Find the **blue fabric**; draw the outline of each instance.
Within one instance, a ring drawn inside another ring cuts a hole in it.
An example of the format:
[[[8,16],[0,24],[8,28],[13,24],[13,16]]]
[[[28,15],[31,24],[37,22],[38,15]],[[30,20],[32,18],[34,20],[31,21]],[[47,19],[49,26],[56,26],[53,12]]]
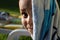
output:
[[[44,40],[44,39],[46,36],[48,32],[50,27],[51,27],[52,15],[54,12],[56,8],[55,0],[50,0],[50,9],[48,10],[44,10],[44,19],[41,30],[40,34],[41,32],[39,40]],[[47,40],[50,40],[48,37]]]

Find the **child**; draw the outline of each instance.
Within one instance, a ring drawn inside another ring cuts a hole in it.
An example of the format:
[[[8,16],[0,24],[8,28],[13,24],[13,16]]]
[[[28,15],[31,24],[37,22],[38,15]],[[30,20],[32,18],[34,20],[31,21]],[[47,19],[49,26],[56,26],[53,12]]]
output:
[[[20,12],[22,15],[22,23],[24,26],[28,31],[31,35],[33,35],[33,28],[32,15],[32,4],[31,0],[19,0],[19,4]],[[60,37],[55,38],[55,32],[53,33],[52,34],[51,38],[52,40],[56,39],[60,39]],[[45,0],[44,2],[41,2],[42,0],[39,2],[44,3],[45,2],[46,4]],[[47,3],[46,5],[44,4],[41,5],[45,5],[46,8]],[[44,38],[45,40],[47,39],[45,38]],[[46,36],[48,37],[47,34]],[[43,37],[45,37],[44,35]],[[47,0],[47,1],[48,1],[49,0]],[[53,11],[54,11],[54,10],[53,9]],[[56,18],[55,17],[55,19],[56,19]],[[56,22],[56,24],[57,24],[57,23]],[[58,32],[56,32],[56,33],[57,33]],[[34,36],[32,36],[32,37],[33,37]]]
[[[28,31],[28,33],[29,31],[32,36],[33,32],[33,28],[32,15],[32,7],[31,0],[19,0],[19,4],[20,12],[22,15],[22,23],[24,26]]]

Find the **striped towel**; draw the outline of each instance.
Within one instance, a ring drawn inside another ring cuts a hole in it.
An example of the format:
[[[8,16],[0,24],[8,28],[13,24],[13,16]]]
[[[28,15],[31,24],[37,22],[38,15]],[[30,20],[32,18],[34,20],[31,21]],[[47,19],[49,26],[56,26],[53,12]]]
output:
[[[57,6],[56,6],[56,0],[32,0],[32,14],[33,16],[32,17],[33,17],[33,40],[57,40],[57,37],[55,37],[55,33],[56,31],[53,29],[54,27],[56,28],[57,26],[56,27],[52,25],[54,25],[54,21],[56,25],[58,25],[58,23],[56,23],[57,22],[56,20],[57,19],[57,15],[56,12],[57,12],[56,9],[57,9]],[[55,13],[56,15],[54,15]],[[55,17],[56,16],[56,17]],[[55,17],[55,18],[54,17]],[[55,20],[54,19],[55,19]]]

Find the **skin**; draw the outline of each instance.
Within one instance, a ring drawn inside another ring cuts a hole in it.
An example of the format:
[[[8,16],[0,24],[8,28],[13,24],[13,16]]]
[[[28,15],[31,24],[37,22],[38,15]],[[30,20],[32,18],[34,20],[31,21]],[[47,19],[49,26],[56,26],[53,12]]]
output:
[[[33,28],[32,15],[32,9],[31,0],[19,0],[19,4],[20,12],[22,15],[22,23],[23,25],[27,30],[30,34],[33,34]]]

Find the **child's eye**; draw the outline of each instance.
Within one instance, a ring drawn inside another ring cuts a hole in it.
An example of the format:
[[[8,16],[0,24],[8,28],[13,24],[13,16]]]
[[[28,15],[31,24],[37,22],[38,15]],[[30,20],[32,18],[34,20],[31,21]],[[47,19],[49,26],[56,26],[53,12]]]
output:
[[[28,14],[26,12],[22,12],[23,17],[26,18],[28,17]]]

